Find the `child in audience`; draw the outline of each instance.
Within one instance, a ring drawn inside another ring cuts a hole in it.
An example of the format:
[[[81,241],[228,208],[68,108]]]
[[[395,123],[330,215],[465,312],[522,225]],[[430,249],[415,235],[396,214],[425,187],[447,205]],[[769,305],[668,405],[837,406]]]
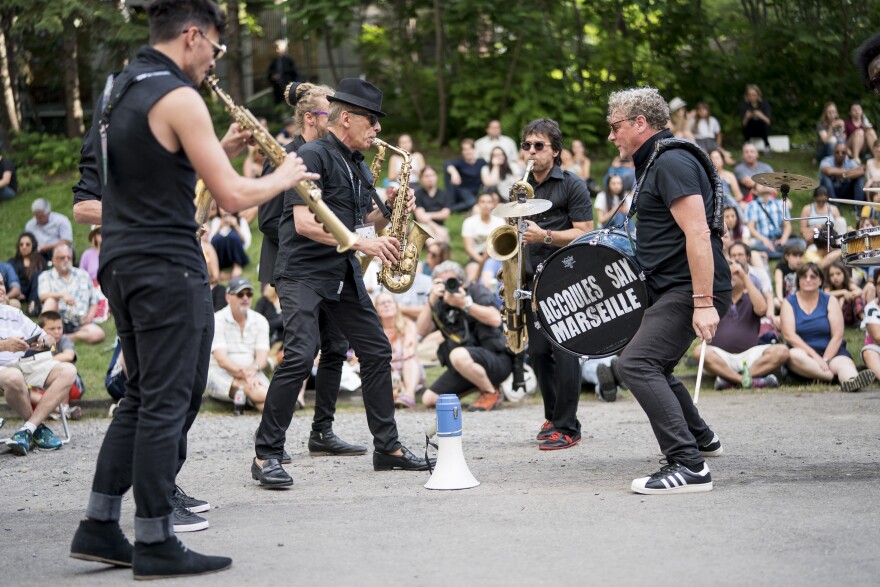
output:
[[[60,362],[76,363],[77,357],[74,342],[63,333],[63,322],[61,314],[55,311],[45,311],[38,317],[38,325],[48,334],[56,340],[56,345],[51,349],[53,359]],[[84,385],[81,377],[78,373],[69,393],[66,403],[78,400],[82,397],[84,390]],[[30,393],[32,405],[36,406],[43,397],[44,389],[31,388]],[[79,406],[69,407],[68,418],[75,420],[81,418],[81,410]]]
[[[861,329],[865,331],[865,335],[864,346],[861,352],[861,356],[865,365],[880,377],[880,345],[876,344],[880,341],[880,304],[878,304],[878,300],[875,296],[866,306],[864,312],[864,319],[861,324]],[[873,291],[877,291],[880,272],[874,274],[874,281],[871,285]]]
[[[783,250],[783,260],[779,262],[774,273],[774,282],[776,295],[775,302],[777,308],[780,308],[782,300],[797,291],[797,281],[796,272],[803,264],[804,247],[799,243],[788,243]]]
[[[841,260],[832,263],[827,269],[828,283],[825,287],[825,291],[838,299],[840,304],[846,326],[853,326],[859,323],[864,317],[864,301],[862,297],[862,289],[852,282],[849,270]]]

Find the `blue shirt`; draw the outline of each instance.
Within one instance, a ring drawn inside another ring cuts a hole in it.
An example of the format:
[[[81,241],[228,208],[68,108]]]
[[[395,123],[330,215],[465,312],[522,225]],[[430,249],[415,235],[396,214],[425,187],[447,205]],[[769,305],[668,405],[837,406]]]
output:
[[[781,237],[783,224],[783,205],[781,201],[777,199],[771,199],[765,203],[761,198],[756,198],[746,207],[746,222],[754,222],[759,233],[765,237],[771,239],[775,239]]]

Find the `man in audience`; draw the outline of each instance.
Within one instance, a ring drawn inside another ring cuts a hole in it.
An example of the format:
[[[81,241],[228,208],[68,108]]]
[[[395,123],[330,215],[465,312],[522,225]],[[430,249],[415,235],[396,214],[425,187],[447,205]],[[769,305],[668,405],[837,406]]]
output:
[[[745,216],[750,231],[755,240],[753,248],[766,253],[770,259],[778,259],[782,257],[782,250],[787,243],[799,241],[806,247],[806,243],[801,239],[791,237],[792,231],[791,223],[784,219],[784,204],[774,197],[775,189],[759,184],[753,184],[754,192],[757,197],[747,205]],[[753,145],[747,143],[746,147],[754,149]]]
[[[215,313],[215,325],[207,383],[207,394],[218,401],[233,402],[237,389],[243,389],[245,396],[261,413],[270,381],[263,372],[268,365],[268,354],[270,346],[269,325],[265,317],[250,308],[254,295],[254,288],[246,278],[238,277],[229,282],[226,294],[227,306]]]
[[[477,158],[473,139],[465,138],[460,141],[461,158],[447,162],[445,168],[447,175],[446,185],[451,199],[449,207],[451,211],[458,212],[470,210],[476,202],[476,196],[482,187],[481,170],[487,163],[485,159]]]
[[[53,360],[49,351],[56,341],[17,309],[6,305],[0,305],[0,392],[6,396],[7,405],[25,421],[21,428],[14,433],[8,446],[15,455],[25,456],[35,447],[47,450],[56,450],[63,444],[43,422],[65,399],[76,377],[76,368],[71,364]],[[29,395],[28,386],[40,387],[46,390],[43,400],[34,409]],[[0,281],[0,298],[6,298],[5,285]],[[27,351],[41,351],[26,357]]]
[[[865,168],[849,157],[847,145],[838,143],[834,148],[833,155],[823,158],[820,164],[819,182],[828,190],[829,198],[839,198],[864,201]]]
[[[0,150],[0,201],[12,199],[17,195],[18,189],[18,184],[15,167],[12,161],[5,157]]]
[[[624,191],[629,192],[634,188],[636,180],[635,167],[632,159],[622,159],[619,155],[614,157],[602,181],[602,185],[607,187],[609,180],[612,175],[619,175],[622,179],[624,186]]]
[[[490,411],[500,406],[503,399],[498,387],[512,372],[513,364],[512,355],[507,352],[505,339],[501,329],[502,319],[493,294],[478,283],[468,284],[462,267],[454,261],[445,261],[433,270],[433,284],[428,303],[423,309],[417,321],[418,334],[423,337],[436,329],[442,333],[443,341],[438,350],[439,362],[448,369],[423,393],[422,402],[427,407],[434,407],[440,394],[464,395],[474,390],[479,391],[480,397],[470,405],[469,411]]]
[[[743,371],[746,366],[752,377],[752,386],[758,388],[779,386],[778,380],[773,373],[788,360],[789,352],[785,344],[761,344],[759,337],[761,318],[767,313],[767,301],[747,274],[746,266],[736,261],[730,261],[732,300],[730,309],[722,318],[710,345],[706,346],[705,371],[716,376],[715,389],[727,389],[740,385],[743,380]],[[701,348],[699,345],[694,352],[694,357],[699,361]]]
[[[514,162],[518,160],[519,153],[517,144],[512,138],[501,134],[501,124],[499,120],[491,120],[488,124],[485,136],[477,140],[474,145],[476,156],[488,162],[491,158],[491,152],[495,147],[499,147],[505,152],[508,162]]]
[[[93,344],[101,342],[105,336],[103,329],[93,322],[97,309],[98,298],[96,290],[88,273],[72,265],[72,248],[66,244],[60,244],[54,248],[52,256],[53,267],[41,273],[39,277],[39,295],[44,311],[58,311],[64,319],[64,330],[73,340]]]
[[[72,245],[73,239],[71,222],[65,215],[52,211],[49,202],[42,198],[38,198],[33,202],[31,207],[33,216],[25,225],[24,231],[32,233],[37,240],[38,249],[47,260],[51,258],[54,248],[60,244]]]
[[[760,173],[767,173],[775,171],[771,166],[758,160],[758,149],[752,144],[748,142],[742,146],[742,156],[743,160],[734,167],[734,173],[740,185],[741,190],[747,201],[751,201],[752,196],[750,193],[756,186],[755,182],[752,180],[752,176]]]

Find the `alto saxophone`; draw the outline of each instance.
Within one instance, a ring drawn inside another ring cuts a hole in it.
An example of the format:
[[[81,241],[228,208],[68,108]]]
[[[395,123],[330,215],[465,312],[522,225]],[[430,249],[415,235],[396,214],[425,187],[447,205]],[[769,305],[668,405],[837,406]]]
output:
[[[400,170],[400,178],[389,225],[387,229],[387,234],[397,239],[400,244],[400,258],[389,267],[383,265],[379,274],[379,282],[392,293],[404,293],[413,285],[421,250],[428,238],[432,238],[431,234],[417,222],[413,222],[413,229],[407,234],[409,215],[407,211],[407,202],[412,160],[411,153],[374,138],[373,144],[382,149],[389,149],[400,155],[404,160]],[[374,174],[374,179],[378,174]]]
[[[229,95],[220,88],[217,77],[209,74],[205,79],[205,83],[216,93],[224,104],[227,111],[243,130],[251,130],[254,139],[275,167],[280,166],[287,156],[287,152],[259,122],[248,109],[235,104]],[[294,188],[316,218],[324,227],[338,242],[337,251],[341,253],[352,247],[359,238],[357,234],[349,230],[323,201],[321,192],[315,183],[309,180],[302,180]]]
[[[380,144],[374,141],[377,152],[370,166],[370,171],[373,178],[373,188],[376,188],[381,168],[385,158],[386,149],[384,143]],[[365,275],[368,268],[374,256],[358,253],[359,262],[361,267],[362,275]],[[383,230],[381,234],[387,234],[387,230]]]

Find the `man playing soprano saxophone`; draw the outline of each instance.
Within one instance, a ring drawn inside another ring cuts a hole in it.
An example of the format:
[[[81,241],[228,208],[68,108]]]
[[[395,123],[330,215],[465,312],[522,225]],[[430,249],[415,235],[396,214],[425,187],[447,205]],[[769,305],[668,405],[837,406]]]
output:
[[[387,223],[380,210],[373,207],[373,178],[363,162],[362,150],[369,149],[380,127],[382,92],[370,83],[356,78],[342,79],[330,103],[328,136],[306,143],[298,152],[309,169],[321,175],[316,184],[321,188],[325,202],[347,227],[358,231],[360,238],[349,251],[341,254],[336,251],[335,242],[316,221],[295,192],[286,192],[282,218],[279,224],[279,252],[275,273],[276,286],[281,302],[285,326],[284,358],[271,383],[257,436],[251,474],[263,487],[284,487],[292,485],[293,480],[280,463],[297,393],[310,370],[319,346],[318,312],[324,308],[350,342],[360,360],[364,402],[369,427],[374,439],[374,470],[427,470],[428,464],[400,444],[395,420],[390,366],[391,350],[375,309],[366,292],[355,250],[377,257],[387,266],[399,258],[399,242],[392,237],[371,237]],[[410,194],[409,208],[414,208],[414,200]]]

